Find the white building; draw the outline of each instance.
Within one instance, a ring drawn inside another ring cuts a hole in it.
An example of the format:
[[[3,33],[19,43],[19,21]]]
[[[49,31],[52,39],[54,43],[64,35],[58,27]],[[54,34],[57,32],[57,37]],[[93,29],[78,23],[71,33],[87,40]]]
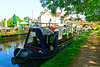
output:
[[[64,22],[62,21],[61,20],[61,16],[64,16],[64,14],[61,10],[61,12],[56,12],[56,14],[54,15],[46,9],[45,8],[44,12],[42,12],[40,17],[39,18],[39,22],[42,23],[58,23],[59,27],[61,24],[62,26]],[[67,17],[67,16],[66,15],[66,17]]]

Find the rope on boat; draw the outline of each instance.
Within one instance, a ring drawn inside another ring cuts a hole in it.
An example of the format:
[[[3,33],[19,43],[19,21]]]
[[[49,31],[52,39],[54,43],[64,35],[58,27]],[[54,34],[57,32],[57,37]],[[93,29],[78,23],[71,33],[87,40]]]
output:
[[[25,59],[20,62],[21,63],[22,63],[28,59],[28,58]]]
[[[21,48],[16,55],[17,57],[18,55],[21,50]]]
[[[19,62],[21,63],[27,60],[29,58],[27,58],[25,59]],[[17,52],[16,56],[18,56],[18,55],[21,50],[21,49]]]

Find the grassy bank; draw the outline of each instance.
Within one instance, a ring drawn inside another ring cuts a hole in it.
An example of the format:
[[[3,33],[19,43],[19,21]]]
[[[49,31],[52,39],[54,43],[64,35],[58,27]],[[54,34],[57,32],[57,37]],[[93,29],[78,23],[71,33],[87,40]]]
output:
[[[25,32],[12,32],[4,33],[0,33],[0,38],[0,40],[9,40],[9,38],[6,38],[6,39],[3,37],[1,37],[1,36],[12,35],[21,34],[25,34],[29,32],[27,31],[23,31]]]
[[[100,39],[98,44],[100,45]]]
[[[97,36],[99,36],[100,37],[100,30],[98,33],[97,31]],[[100,38],[98,43],[100,46]]]
[[[23,31],[25,32],[12,32],[4,33],[0,33],[0,36],[9,35],[20,34],[28,33],[28,31]]]
[[[72,43],[69,45],[70,46],[64,49],[58,54],[56,54],[58,55],[48,61],[44,64],[41,65],[41,67],[68,67],[69,65],[69,63],[70,65],[73,59],[73,56],[77,53],[79,49],[82,45],[82,43],[86,40],[90,33],[90,32],[86,32],[84,35],[86,36],[82,37],[81,37],[77,39]],[[90,31],[92,32],[94,31]]]
[[[97,31],[97,36],[100,36],[100,30],[98,33]]]

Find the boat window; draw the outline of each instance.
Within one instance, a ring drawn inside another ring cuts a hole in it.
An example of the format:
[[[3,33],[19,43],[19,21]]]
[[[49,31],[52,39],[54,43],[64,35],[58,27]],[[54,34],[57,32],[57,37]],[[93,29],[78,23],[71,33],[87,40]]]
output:
[[[47,51],[54,50],[54,43],[53,45],[54,41],[54,35],[50,35],[48,36],[42,36],[43,38],[44,43],[47,50]]]
[[[63,31],[63,35],[66,35],[66,28],[64,28]]]
[[[53,43],[54,41],[54,35],[51,35],[50,38],[50,42]]]
[[[25,44],[29,46],[37,47],[41,48],[40,41],[38,36],[36,32],[37,31],[30,31],[30,32],[27,43]]]

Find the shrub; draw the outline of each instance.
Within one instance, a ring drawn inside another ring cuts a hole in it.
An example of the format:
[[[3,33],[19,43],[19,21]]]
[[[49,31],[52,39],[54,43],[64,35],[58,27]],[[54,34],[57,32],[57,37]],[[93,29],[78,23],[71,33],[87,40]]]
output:
[[[10,31],[10,29],[7,29],[7,31]]]
[[[18,28],[15,28],[15,30],[18,30]]]

